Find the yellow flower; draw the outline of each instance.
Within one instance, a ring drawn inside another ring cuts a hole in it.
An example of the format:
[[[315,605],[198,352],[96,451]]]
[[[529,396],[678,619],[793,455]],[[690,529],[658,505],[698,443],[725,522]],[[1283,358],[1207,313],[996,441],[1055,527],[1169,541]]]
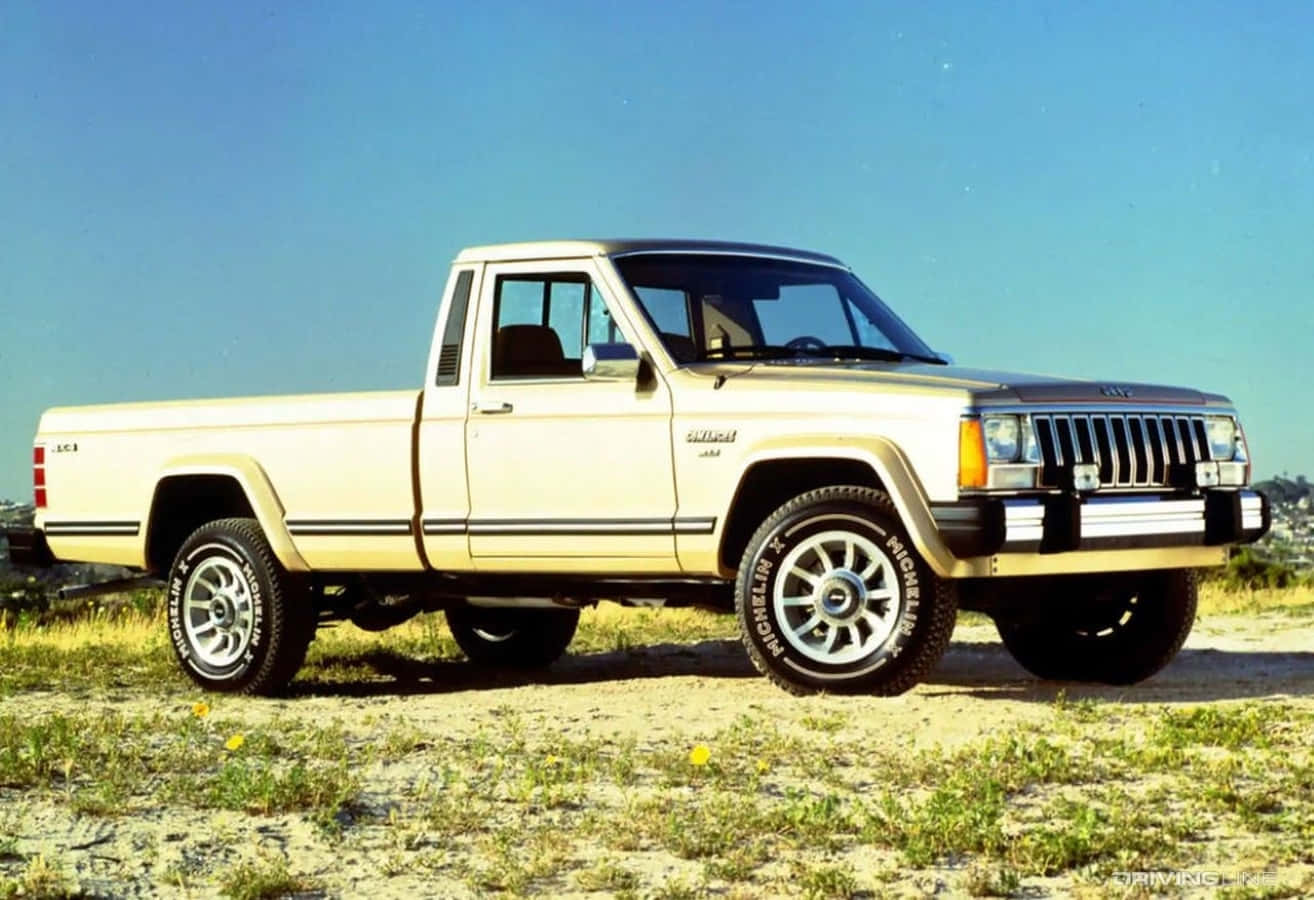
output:
[[[239,733],[231,736],[225,743],[225,748],[231,752],[235,752],[243,746],[244,742],[244,736]]]
[[[204,701],[197,701],[192,706],[192,712],[195,717],[200,718],[205,718],[210,713],[210,706]]]
[[[756,764],[756,769],[759,774],[764,774],[769,771],[769,763],[763,759],[759,759]]]
[[[706,765],[709,761],[711,753],[709,748],[703,744],[698,744],[693,747],[689,754],[689,760],[690,764],[696,767],[701,767]]]
[[[548,755],[545,760],[545,764],[548,766],[555,766],[560,762],[559,758],[555,755]]]

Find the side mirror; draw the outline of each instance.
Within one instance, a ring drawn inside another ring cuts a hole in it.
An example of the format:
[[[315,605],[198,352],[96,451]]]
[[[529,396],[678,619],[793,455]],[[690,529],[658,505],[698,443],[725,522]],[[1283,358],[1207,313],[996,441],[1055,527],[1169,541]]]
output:
[[[586,380],[599,381],[636,381],[640,368],[640,360],[637,352],[633,346],[627,343],[597,343],[586,346],[582,358],[582,372]]]

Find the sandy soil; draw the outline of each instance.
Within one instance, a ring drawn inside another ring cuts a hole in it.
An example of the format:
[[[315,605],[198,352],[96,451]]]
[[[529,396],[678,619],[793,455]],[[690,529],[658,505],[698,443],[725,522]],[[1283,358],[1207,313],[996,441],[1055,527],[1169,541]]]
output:
[[[802,718],[843,713],[843,739],[884,746],[953,747],[1028,724],[1042,725],[1053,716],[1053,702],[1062,690],[1069,699],[1092,698],[1132,705],[1209,704],[1275,696],[1301,708],[1314,708],[1314,624],[1277,615],[1258,618],[1220,617],[1201,621],[1179,658],[1155,679],[1128,689],[1039,682],[1016,666],[987,626],[960,627],[948,654],[927,682],[902,697],[790,697],[755,674],[736,641],[712,641],[690,646],[663,645],[622,652],[568,657],[534,681],[499,679],[491,686],[461,663],[397,663],[400,682],[364,685],[270,701],[240,700],[240,709],[226,709],[255,726],[262,720],[293,718],[321,724],[335,720],[363,740],[405,723],[423,732],[450,738],[486,731],[490,722],[513,711],[529,733],[597,738],[634,737],[641,747],[686,746],[727,727],[744,712],[778,722],[782,729],[803,728]],[[55,852],[73,869],[87,890],[120,896],[155,893],[162,872],[184,868],[207,853],[230,856],[233,842],[272,843],[298,862],[295,870],[313,873],[337,896],[469,895],[459,880],[439,884],[405,872],[381,878],[377,853],[387,848],[387,837],[359,829],[341,846],[325,841],[297,816],[260,817],[160,810],[134,818],[76,820],[59,803],[28,802],[0,811],[0,829],[17,834],[19,853]],[[88,705],[51,691],[0,700],[0,712],[36,713]],[[100,703],[124,712],[157,712],[159,699],[131,694]],[[402,773],[365,772],[366,792],[384,796]],[[897,887],[899,893],[934,892],[954,883],[924,876]],[[202,875],[195,895],[213,894]],[[670,857],[652,864],[658,868],[675,866]]]

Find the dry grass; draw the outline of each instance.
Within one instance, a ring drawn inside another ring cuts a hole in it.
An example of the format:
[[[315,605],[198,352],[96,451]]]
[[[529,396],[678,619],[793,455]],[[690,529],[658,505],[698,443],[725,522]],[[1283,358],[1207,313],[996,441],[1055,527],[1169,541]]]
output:
[[[124,870],[144,892],[168,885],[253,898],[298,890],[417,892],[417,877],[439,893],[554,895],[573,890],[624,896],[882,896],[888,879],[921,879],[973,896],[1109,886],[1112,872],[1252,865],[1285,872],[1297,893],[1314,887],[1309,849],[1314,833],[1314,716],[1304,698],[1164,707],[1115,699],[1041,702],[1042,714],[1023,721],[991,708],[999,726],[957,747],[920,750],[882,737],[867,716],[808,699],[783,718],[744,700],[736,683],[717,683],[715,703],[743,711],[731,726],[700,728],[691,707],[688,735],[667,721],[628,739],[588,725],[595,708],[643,702],[648,687],[579,706],[572,731],[525,719],[512,702],[495,715],[471,716],[461,696],[336,698],[278,701],[212,697],[214,711],[195,712],[196,690],[178,672],[158,615],[17,628],[0,638],[0,697],[11,697],[0,720],[0,897],[72,894],[103,834],[105,857],[160,859],[150,873]],[[366,663],[378,653],[441,665],[459,655],[440,615],[427,615],[381,635],[344,625],[321,631],[300,681],[345,684],[388,677]],[[735,618],[693,610],[628,610],[611,605],[584,612],[572,653],[622,653],[641,646],[733,639]],[[1314,607],[1314,589],[1231,593],[1206,583],[1201,615],[1307,615]],[[917,704],[927,718],[969,701],[916,693],[889,705]],[[425,705],[451,715],[440,727],[410,716]],[[17,842],[40,813],[43,844]],[[68,701],[78,694],[122,703]],[[48,830],[45,822],[93,823]]]
[[[1272,612],[1302,616],[1314,616],[1314,586],[1308,585],[1286,588],[1274,588],[1234,591],[1225,589],[1219,582],[1206,581],[1201,585],[1199,611],[1202,616],[1229,615],[1250,615]]]
[[[162,614],[148,615],[129,613],[111,619],[89,618],[38,626],[20,625],[0,635],[0,695],[49,686],[53,660],[58,660],[59,683],[64,689],[96,690],[108,688],[147,687],[183,692],[191,688],[178,670],[167,640]],[[345,622],[319,631],[299,680],[308,684],[339,684],[380,679],[378,661],[438,663],[462,658],[441,613],[423,615],[385,633],[364,632]],[[619,652],[661,644],[685,644],[738,639],[735,617],[694,609],[629,609],[606,603],[582,612],[579,630],[570,650],[575,654]],[[1314,586],[1230,592],[1217,582],[1206,581],[1201,588],[1200,617],[1239,615],[1314,616]],[[964,613],[959,625],[989,625],[988,617]]]

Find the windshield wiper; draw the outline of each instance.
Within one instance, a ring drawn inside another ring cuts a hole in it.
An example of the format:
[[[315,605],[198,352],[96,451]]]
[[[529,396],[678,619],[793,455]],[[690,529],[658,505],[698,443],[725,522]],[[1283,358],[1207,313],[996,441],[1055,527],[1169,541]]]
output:
[[[858,345],[826,345],[826,354],[831,354],[839,358],[854,358],[887,361],[896,361],[913,360],[942,365],[946,364],[944,360],[936,356],[912,353],[884,348]]]
[[[709,349],[700,354],[699,361],[796,359],[804,360],[844,359],[849,358],[899,362],[906,360],[914,360],[937,364],[944,364],[944,360],[934,356],[911,353],[883,348],[858,345],[825,345],[824,347],[808,348],[764,344],[735,347],[731,346]]]
[[[802,355],[795,349],[780,345],[751,345],[739,347],[729,346],[707,349],[699,357],[699,361],[732,360],[738,359],[753,360],[794,358]]]

